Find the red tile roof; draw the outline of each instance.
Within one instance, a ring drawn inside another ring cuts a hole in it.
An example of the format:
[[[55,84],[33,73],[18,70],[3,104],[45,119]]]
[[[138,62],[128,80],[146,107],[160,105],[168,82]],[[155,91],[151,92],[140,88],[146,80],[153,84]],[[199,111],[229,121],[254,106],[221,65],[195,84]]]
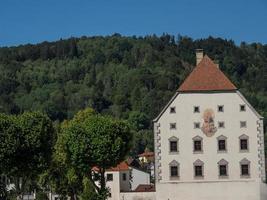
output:
[[[138,185],[138,187],[133,191],[138,192],[154,192],[155,190],[155,186],[153,185],[149,185],[142,184]]]
[[[238,89],[235,86],[224,74],[210,58],[206,55],[205,55],[203,59],[201,61],[194,69],[185,80],[179,88],[178,91],[186,92],[193,91],[221,91],[230,90],[234,90]]]
[[[125,162],[127,161],[124,161],[120,163],[115,167],[112,167],[106,170],[107,171],[124,171],[129,169],[129,165]],[[99,171],[99,168],[96,166],[91,169],[94,171]]]

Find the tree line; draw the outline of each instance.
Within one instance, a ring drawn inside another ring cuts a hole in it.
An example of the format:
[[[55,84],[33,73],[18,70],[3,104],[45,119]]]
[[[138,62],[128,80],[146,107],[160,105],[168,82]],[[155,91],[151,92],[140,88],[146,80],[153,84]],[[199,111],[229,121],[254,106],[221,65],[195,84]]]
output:
[[[145,148],[153,149],[153,139],[151,121],[168,101],[188,74],[192,71],[195,65],[195,49],[202,48],[214,60],[219,64],[221,68],[265,119],[266,128],[267,110],[267,45],[259,43],[248,44],[243,41],[239,46],[230,40],[212,37],[194,40],[190,37],[165,34],[160,36],[152,35],[140,37],[134,36],[128,37],[115,34],[110,36],[101,36],[73,38],[51,42],[45,42],[34,45],[29,44],[12,47],[0,47],[0,112],[8,114],[20,114],[26,111],[40,111],[46,113],[54,122],[61,122],[66,119],[71,119],[78,111],[87,107],[91,107],[97,112],[133,122],[131,126],[135,130],[133,147],[130,154],[135,155],[143,152]]]
[[[22,200],[25,194],[33,193],[37,194],[36,200],[47,200],[50,192],[58,194],[62,200],[69,198],[73,200],[105,200],[109,193],[109,188],[106,187],[105,171],[123,161],[131,148],[132,132],[128,123],[124,120],[119,120],[108,116],[97,114],[92,108],[90,108],[80,111],[70,120],[66,120],[59,124],[54,124],[46,115],[39,112],[26,112],[20,115],[13,115],[1,114],[0,117],[0,173],[1,177],[0,182],[1,187],[0,194],[0,199],[7,200],[17,199]]]

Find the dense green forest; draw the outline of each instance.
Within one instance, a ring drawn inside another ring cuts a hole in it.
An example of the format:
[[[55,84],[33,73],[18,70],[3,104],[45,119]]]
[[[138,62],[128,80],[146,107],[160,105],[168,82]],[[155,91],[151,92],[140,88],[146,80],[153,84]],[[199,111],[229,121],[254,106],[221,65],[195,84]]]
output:
[[[202,48],[213,59],[220,64],[221,68],[242,92],[253,106],[267,119],[267,45],[257,43],[236,45],[233,41],[210,37],[205,39],[194,40],[188,37],[164,34],[160,36],[153,35],[142,37],[125,37],[118,34],[110,36],[105,36],[73,38],[51,42],[45,42],[34,45],[23,45],[15,47],[0,47],[0,112],[11,114],[17,114],[27,111],[34,111],[38,110],[46,113],[54,122],[72,118],[76,112],[90,106],[98,112],[129,120],[136,132],[135,136],[133,154],[140,153],[146,147],[151,149],[153,144],[151,127],[151,121],[172,96],[177,88],[194,67],[195,63],[195,49]]]

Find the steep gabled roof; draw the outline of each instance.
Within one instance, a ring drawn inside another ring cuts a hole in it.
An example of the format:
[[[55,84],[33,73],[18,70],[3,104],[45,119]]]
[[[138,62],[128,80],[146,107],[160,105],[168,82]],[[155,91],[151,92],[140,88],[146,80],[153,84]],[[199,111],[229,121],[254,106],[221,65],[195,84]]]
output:
[[[217,66],[206,54],[203,59],[201,61],[189,75],[178,89],[179,92],[201,91],[218,91],[235,90],[237,89],[233,83],[229,80]]]

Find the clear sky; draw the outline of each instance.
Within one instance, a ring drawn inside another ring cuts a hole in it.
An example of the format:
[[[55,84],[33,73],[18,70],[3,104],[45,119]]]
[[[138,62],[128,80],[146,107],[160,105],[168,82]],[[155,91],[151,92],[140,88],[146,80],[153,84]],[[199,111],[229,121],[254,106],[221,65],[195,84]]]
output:
[[[0,0],[0,46],[9,46],[30,43],[36,43],[44,41],[52,41],[73,36],[78,37],[84,35],[88,36],[99,35],[110,35],[114,33],[119,33],[123,35],[140,35],[155,34],[160,35],[165,32],[176,35],[180,34],[189,36],[195,39],[211,36],[232,39],[238,44],[242,41],[250,42],[256,42],[267,43],[267,0]]]

